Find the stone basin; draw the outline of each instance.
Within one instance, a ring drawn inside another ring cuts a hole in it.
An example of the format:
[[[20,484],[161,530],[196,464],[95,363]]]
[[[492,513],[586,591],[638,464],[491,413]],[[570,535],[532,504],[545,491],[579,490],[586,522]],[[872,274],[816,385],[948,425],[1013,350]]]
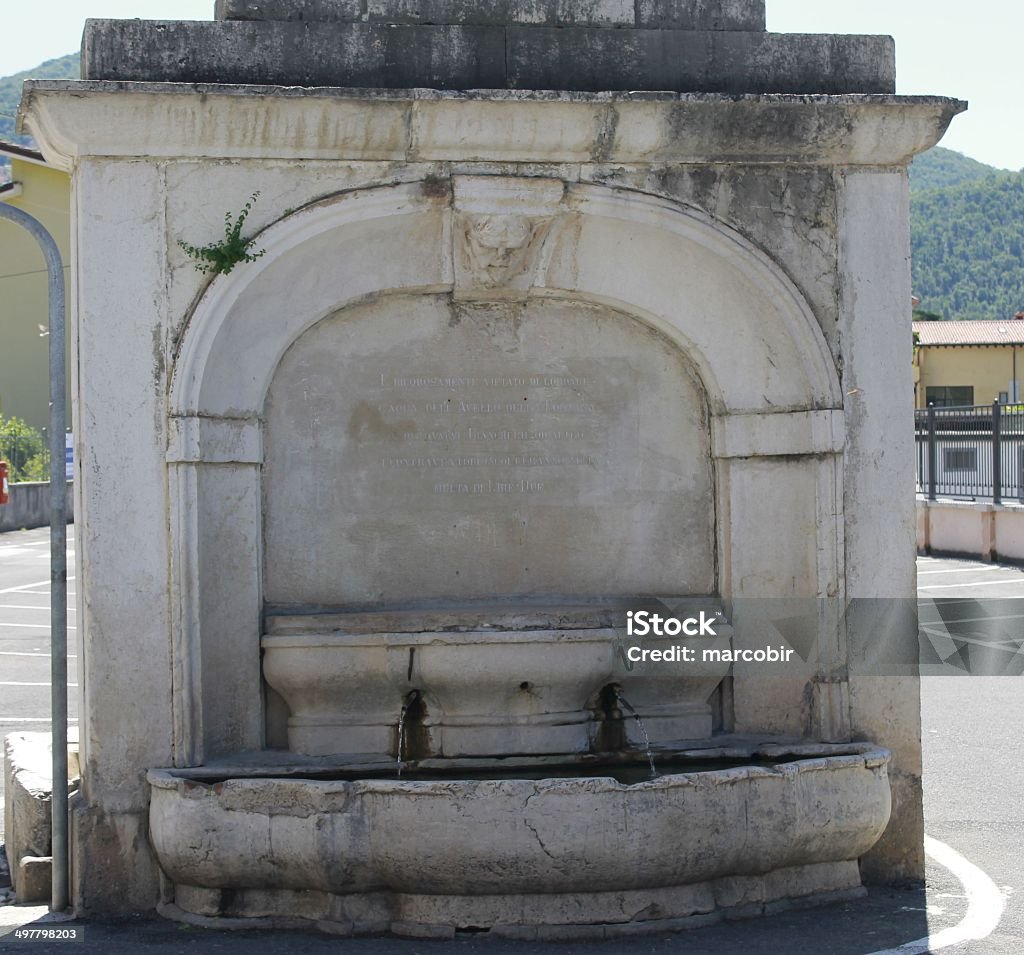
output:
[[[580,768],[576,778],[504,779],[459,778],[457,765],[437,779],[370,778],[311,778],[324,773],[269,768],[234,776],[231,767],[151,771],[150,831],[157,857],[174,890],[162,910],[172,918],[269,921],[304,919],[341,933],[392,931],[412,935],[451,935],[466,928],[528,938],[663,929],[696,915],[722,914],[787,898],[848,897],[861,891],[857,862],[883,834],[891,810],[887,750],[866,744],[761,745],[744,750],[749,764],[688,773],[686,759],[661,762],[670,772],[636,784],[619,783],[600,768]]]
[[[669,666],[626,671],[621,665],[624,612],[610,606],[480,606],[456,609],[269,615],[262,643],[264,678],[289,704],[288,749],[302,755],[398,753],[398,720],[413,691],[423,706],[415,715],[427,753],[439,756],[533,755],[583,753],[590,749],[595,731],[591,706],[603,686],[620,683],[656,739],[703,738],[711,734],[711,719],[707,699],[729,667],[690,667],[685,674]],[[715,645],[728,645],[731,630],[725,625]],[[678,637],[649,643],[661,647],[689,639]],[[631,725],[626,731],[634,743],[636,730]]]

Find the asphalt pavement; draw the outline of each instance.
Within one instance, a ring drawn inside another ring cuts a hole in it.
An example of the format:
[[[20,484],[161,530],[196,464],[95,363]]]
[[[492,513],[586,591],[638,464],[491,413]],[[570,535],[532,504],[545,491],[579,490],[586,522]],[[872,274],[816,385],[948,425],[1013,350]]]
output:
[[[445,942],[387,938],[340,939],[316,933],[228,932],[190,927],[155,918],[103,923],[60,920],[40,906],[0,905],[0,952],[197,953],[343,952],[347,955],[538,955],[594,953],[613,955],[692,955],[804,953],[811,955],[897,955],[942,951],[951,955],[1019,955],[1024,952],[1024,798],[1024,684],[1015,676],[926,676],[922,682],[926,830],[931,838],[926,886],[871,890],[867,898],[665,935],[572,943],[513,942],[472,935]],[[49,532],[44,529],[0,534],[0,733],[49,730]],[[991,656],[993,646],[1011,666],[1024,638],[1024,568],[922,557],[918,562],[921,622]],[[69,527],[69,644],[69,679],[76,683],[73,528]],[[15,929],[75,928],[78,941],[17,939]],[[68,691],[71,723],[77,715],[77,686]]]
[[[50,732],[50,549],[49,528],[0,533],[0,739],[12,732]],[[74,526],[67,527],[68,587],[68,639],[69,721],[77,725],[78,701],[74,566]],[[0,842],[3,830],[4,782],[0,774]]]

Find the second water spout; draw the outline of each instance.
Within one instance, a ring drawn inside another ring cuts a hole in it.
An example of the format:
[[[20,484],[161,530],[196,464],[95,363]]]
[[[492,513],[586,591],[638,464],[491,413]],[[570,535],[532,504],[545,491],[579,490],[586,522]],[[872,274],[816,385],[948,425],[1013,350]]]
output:
[[[656,769],[654,758],[649,737],[643,722],[639,714],[631,704],[625,698],[622,692],[621,687],[615,686],[615,697],[620,706],[630,713],[634,719],[636,723],[644,743],[645,751],[649,765],[652,779],[656,779],[659,775]]]
[[[397,758],[396,774],[400,779],[404,763],[406,731],[406,719],[410,708],[420,701],[420,694],[418,690],[414,690],[406,695],[400,713],[398,722]]]

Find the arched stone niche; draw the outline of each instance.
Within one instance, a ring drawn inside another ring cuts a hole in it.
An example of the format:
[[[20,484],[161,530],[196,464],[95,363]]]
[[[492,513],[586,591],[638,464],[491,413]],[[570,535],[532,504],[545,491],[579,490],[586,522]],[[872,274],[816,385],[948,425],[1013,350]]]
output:
[[[213,282],[190,318],[173,373],[168,461],[172,524],[176,752],[179,765],[265,745],[259,645],[264,603],[305,604],[385,601],[413,576],[413,598],[480,597],[495,580],[475,567],[487,552],[487,528],[478,526],[465,564],[467,585],[416,572],[417,551],[404,563],[393,553],[374,554],[357,519],[341,516],[348,545],[331,565],[329,520],[325,538],[312,521],[309,553],[288,523],[287,500],[297,493],[304,514],[360,507],[359,494],[398,495],[414,476],[358,469],[349,484],[344,462],[317,481],[336,453],[380,459],[385,443],[352,439],[388,424],[348,399],[336,407],[320,393],[297,418],[280,409],[305,399],[296,382],[308,362],[322,391],[336,362],[341,376],[403,377],[398,365],[417,359],[416,379],[450,376],[435,348],[416,349],[420,335],[438,344],[451,335],[480,378],[505,377],[591,378],[593,394],[575,400],[643,417],[641,428],[607,415],[599,428],[564,426],[594,453],[610,434],[625,453],[635,439],[648,472],[608,485],[603,477],[572,478],[560,492],[583,528],[588,496],[634,494],[648,524],[634,539],[663,557],[645,578],[623,552],[617,578],[608,560],[581,558],[557,586],[571,593],[655,591],[675,579],[685,592],[740,596],[835,596],[842,591],[841,509],[842,398],[834,363],[812,313],[785,274],[741,236],[695,211],[644,194],[542,179],[456,176],[451,183],[435,181],[364,190],[326,199],[286,217],[259,236],[265,257]],[[736,706],[736,728],[796,729],[753,692]],[[321,399],[333,415],[334,446],[317,445],[313,430],[288,442],[289,420],[311,429]],[[510,593],[530,592],[555,569],[550,559],[534,577],[521,560],[509,565]],[[617,516],[606,516],[582,537],[589,545],[615,532]],[[641,436],[656,426],[660,405],[669,448]],[[694,533],[697,542],[691,555],[672,548],[676,533]],[[468,483],[449,476],[435,484],[483,484],[496,478],[477,471]],[[661,516],[689,494],[696,496],[678,510],[665,534]],[[401,361],[384,370],[375,337]],[[554,384],[520,395],[555,402]],[[428,534],[438,534],[450,515],[443,504]],[[361,546],[370,546],[365,567],[352,567]],[[452,397],[430,384],[432,403]],[[508,525],[492,541],[510,542]],[[418,548],[420,528],[405,528]]]
[[[678,348],[647,326],[611,308],[547,296],[520,302],[458,302],[449,295],[390,295],[343,309],[304,332],[282,358],[269,389],[264,421],[264,592],[267,605],[300,611],[309,607],[398,606],[425,600],[453,601],[547,597],[551,599],[676,594],[706,595],[715,592],[714,494],[708,417],[703,389]]]

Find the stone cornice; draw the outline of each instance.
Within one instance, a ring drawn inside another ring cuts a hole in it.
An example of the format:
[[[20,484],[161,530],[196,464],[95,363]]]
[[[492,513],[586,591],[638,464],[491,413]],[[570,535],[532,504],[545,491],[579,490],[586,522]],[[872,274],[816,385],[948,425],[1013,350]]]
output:
[[[965,102],[948,98],[880,94],[806,95],[767,94],[581,93],[492,90],[464,91],[343,89],[98,81],[34,80],[25,84],[18,126],[36,137],[48,162],[68,170],[82,157],[177,159],[242,159],[662,164],[701,163],[902,166],[940,139],[952,118],[966,108]]]

